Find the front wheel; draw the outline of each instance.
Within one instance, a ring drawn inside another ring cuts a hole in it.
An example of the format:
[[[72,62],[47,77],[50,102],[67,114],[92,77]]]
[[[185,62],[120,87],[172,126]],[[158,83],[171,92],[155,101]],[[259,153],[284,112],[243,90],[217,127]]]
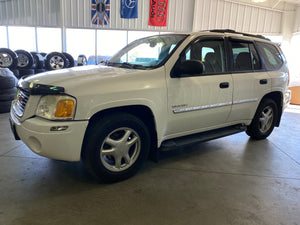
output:
[[[274,128],[278,115],[278,109],[276,103],[271,99],[264,99],[259,106],[250,126],[247,129],[246,133],[252,138],[258,140],[267,138],[270,135]]]
[[[88,170],[95,176],[106,182],[114,182],[126,179],[134,175],[138,170],[147,157],[150,149],[150,134],[145,124],[138,118],[130,114],[124,113],[115,113],[94,122],[88,129],[84,142],[82,157],[84,163]]]

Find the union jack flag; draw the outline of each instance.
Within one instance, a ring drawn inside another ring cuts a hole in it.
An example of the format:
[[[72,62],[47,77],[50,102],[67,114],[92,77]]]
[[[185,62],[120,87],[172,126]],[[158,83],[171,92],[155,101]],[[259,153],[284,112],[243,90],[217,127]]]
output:
[[[108,25],[110,21],[110,0],[92,0],[91,3],[91,19],[93,24],[100,25]]]

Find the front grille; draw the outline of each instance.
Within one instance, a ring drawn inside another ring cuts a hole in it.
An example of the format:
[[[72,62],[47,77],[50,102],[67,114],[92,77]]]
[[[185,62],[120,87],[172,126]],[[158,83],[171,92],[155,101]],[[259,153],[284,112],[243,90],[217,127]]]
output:
[[[30,94],[26,92],[20,89],[19,89],[17,93],[17,97],[15,102],[13,106],[14,111],[15,113],[18,117],[22,117],[24,113],[26,105],[28,101]]]

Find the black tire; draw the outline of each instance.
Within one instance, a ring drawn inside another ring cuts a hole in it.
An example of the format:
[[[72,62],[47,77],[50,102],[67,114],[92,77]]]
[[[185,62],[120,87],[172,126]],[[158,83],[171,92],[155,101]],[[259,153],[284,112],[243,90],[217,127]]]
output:
[[[36,74],[42,73],[46,71],[45,69],[35,69],[34,72]]]
[[[8,89],[0,89],[0,101],[12,101],[14,98],[17,91],[17,88],[15,87]]]
[[[273,130],[278,117],[278,109],[276,103],[271,99],[263,99],[258,108],[250,126],[248,127],[246,132],[252,139],[259,140],[267,138],[272,132]]]
[[[75,62],[73,57],[71,57],[73,56],[68,53],[64,52],[63,53],[64,55],[67,59],[69,63],[68,69],[69,68],[74,67],[75,66]]]
[[[47,53],[42,52],[38,54],[42,54],[40,55],[45,58],[47,55]]]
[[[11,102],[13,101],[0,101],[0,113],[5,113],[9,112],[11,107]]]
[[[32,56],[33,56],[34,62],[32,66],[32,68],[37,69],[43,69],[44,67],[44,57],[40,54],[35,52],[31,52]]]
[[[45,69],[48,70],[56,70],[66,68],[68,67],[68,61],[66,57],[61,53],[57,52],[52,52],[47,55],[45,61]]]
[[[77,61],[77,66],[83,66],[87,65],[87,59],[85,55],[79,55]]]
[[[5,89],[9,89],[15,87],[17,83],[17,81],[16,76],[15,78],[12,74],[11,76],[0,76],[0,90]]]
[[[12,70],[16,68],[18,63],[18,59],[17,54],[9,49],[5,48],[0,48],[0,67],[4,68],[8,68],[8,69]]]
[[[17,50],[15,51],[18,56],[18,63],[17,68],[20,69],[28,69],[32,68],[34,61],[32,54],[24,50]]]
[[[35,70],[33,69],[19,69],[19,78],[24,78],[35,74]]]
[[[20,78],[19,71],[18,69],[16,69],[12,70],[13,73],[16,78],[19,79]]]
[[[117,182],[128,178],[134,175],[138,171],[149,154],[150,144],[150,134],[145,124],[138,118],[130,114],[124,113],[114,113],[91,123],[85,136],[82,154],[82,159],[89,172],[99,179],[106,182]],[[120,144],[123,137],[123,148],[115,146],[113,147],[113,143],[119,141]],[[110,147],[114,152],[103,152],[103,150],[109,151]]]

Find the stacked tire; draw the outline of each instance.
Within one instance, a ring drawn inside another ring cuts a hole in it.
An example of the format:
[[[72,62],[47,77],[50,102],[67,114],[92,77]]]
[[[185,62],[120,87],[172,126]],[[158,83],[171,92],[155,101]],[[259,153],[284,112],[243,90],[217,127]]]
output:
[[[48,54],[44,53],[33,52],[29,52],[24,50],[19,50],[13,51],[9,49],[5,48],[0,48],[0,68],[6,68],[11,70],[18,79],[47,71],[56,70],[66,68],[74,67],[75,63],[74,58],[69,54],[65,52],[62,53],[58,52],[52,52]]]
[[[18,58],[18,60],[17,69],[19,73],[18,76],[15,77],[19,78],[29,76],[34,74],[34,70],[32,67],[34,62],[34,58],[33,58],[32,54],[24,50],[16,50],[15,53],[17,54]],[[16,73],[15,74],[16,76]]]
[[[5,113],[10,111],[11,102],[12,102],[15,96],[17,90],[16,87],[17,80],[13,73],[8,69],[6,68],[0,68],[0,113]]]
[[[32,67],[34,70],[34,74],[36,74],[41,73],[46,71],[45,68],[45,56],[43,56],[43,53],[31,52],[31,53],[33,57],[34,62],[32,66]]]

